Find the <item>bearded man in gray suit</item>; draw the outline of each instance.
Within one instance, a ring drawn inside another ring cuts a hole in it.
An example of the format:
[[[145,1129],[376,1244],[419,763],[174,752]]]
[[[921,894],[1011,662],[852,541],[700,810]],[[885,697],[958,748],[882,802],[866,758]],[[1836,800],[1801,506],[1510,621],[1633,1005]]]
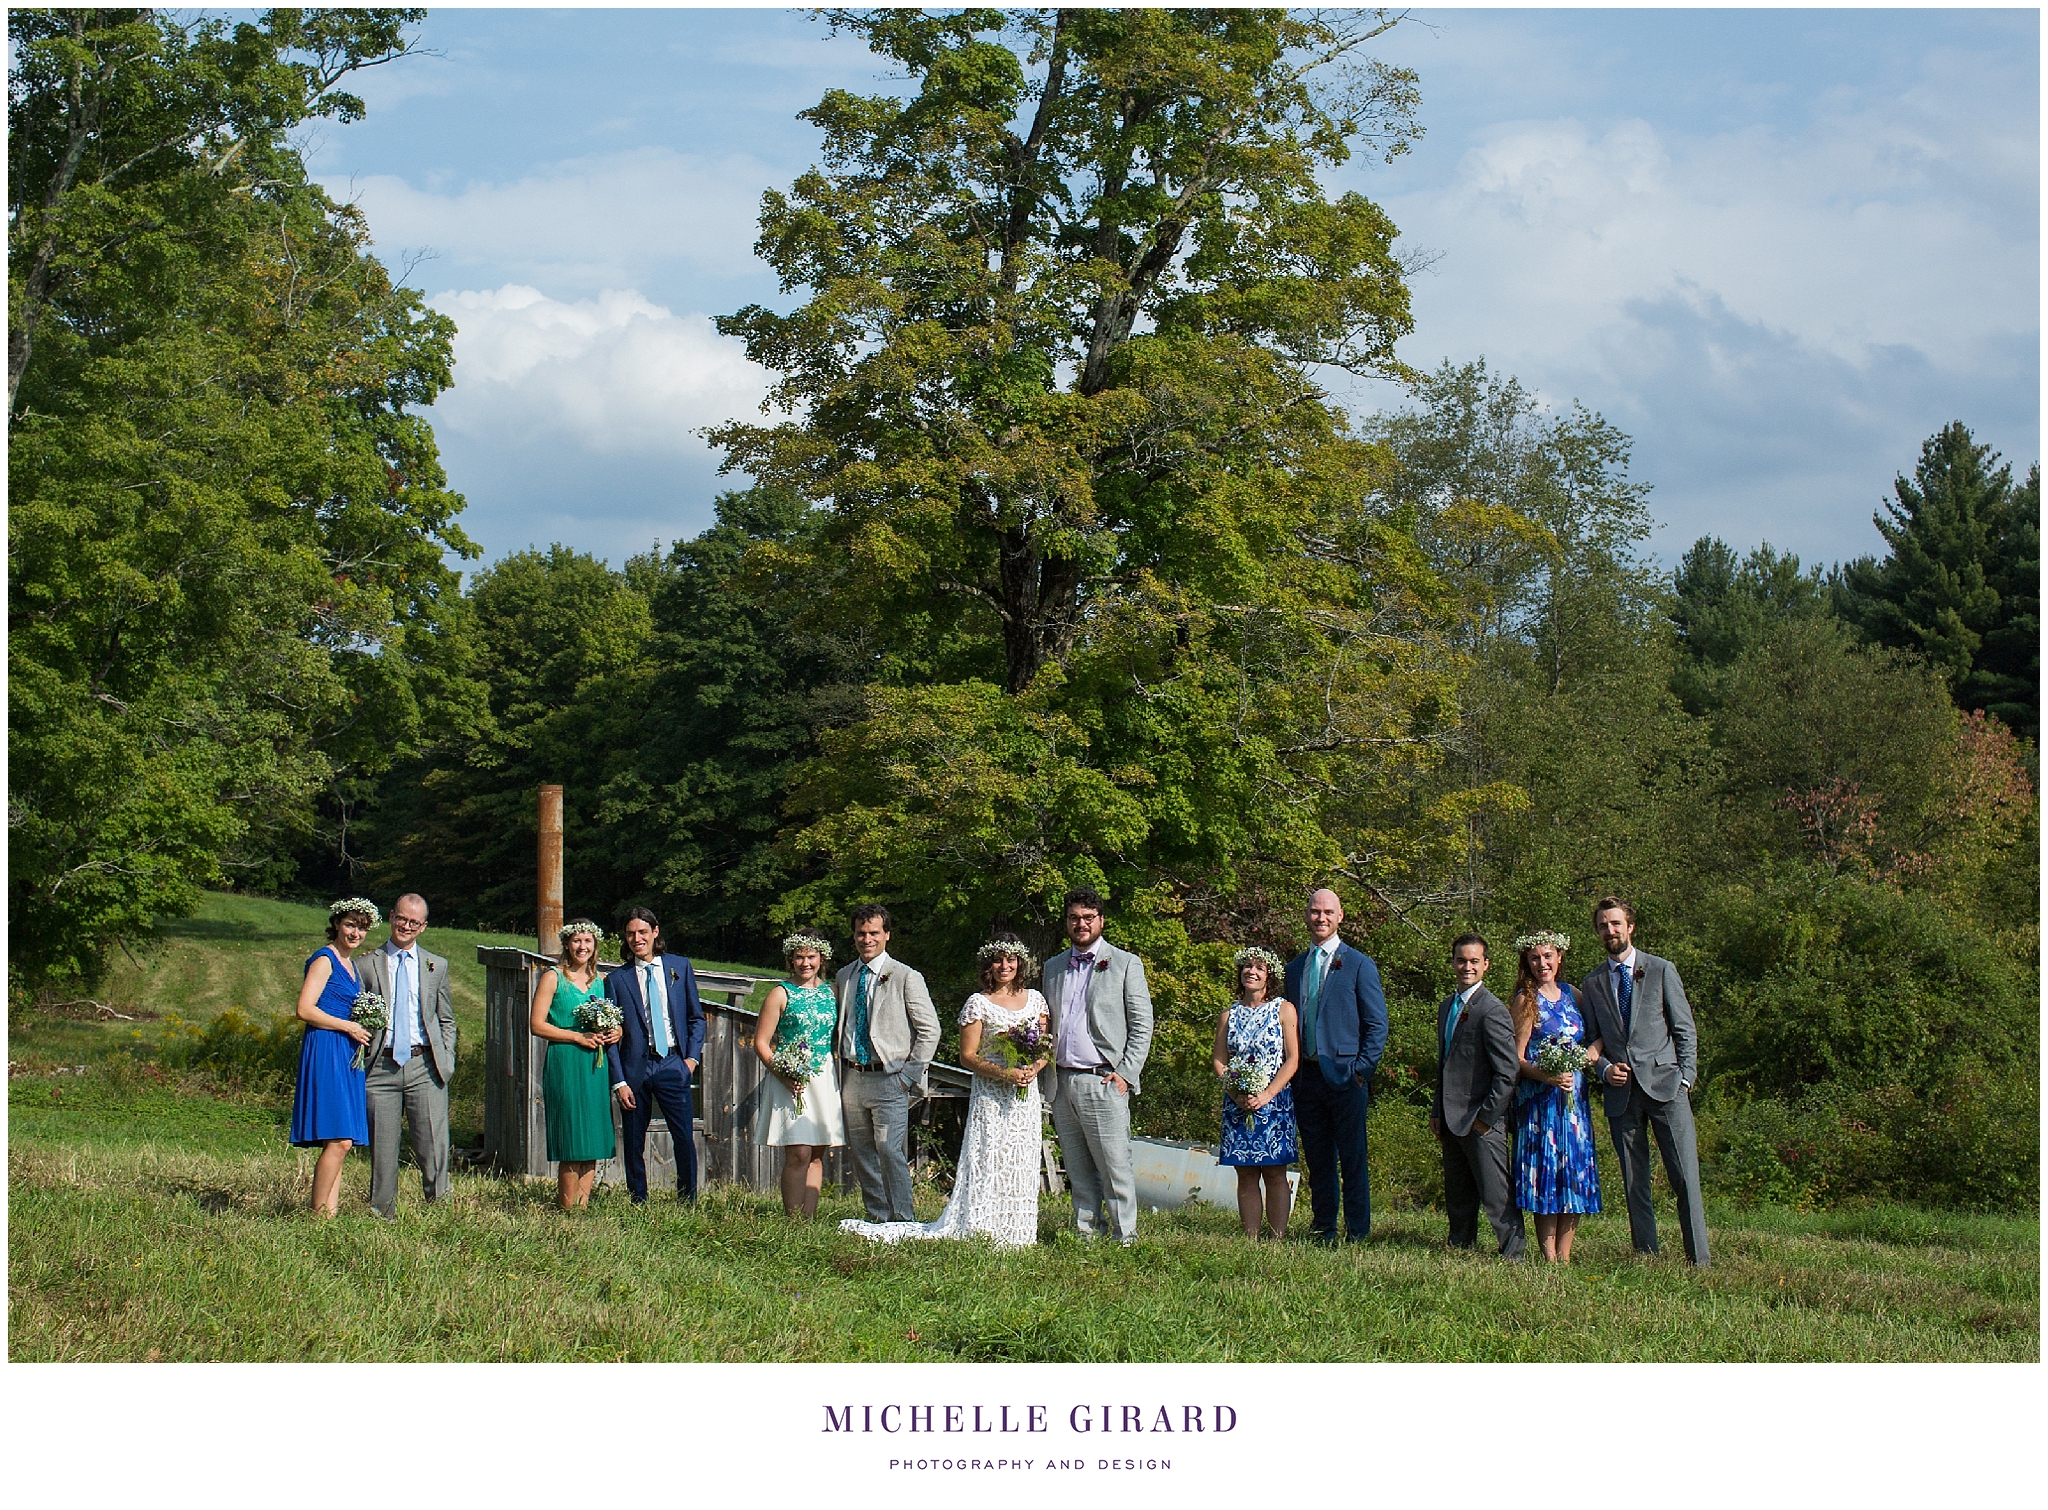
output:
[[[938,1019],[923,975],[887,955],[891,917],[883,905],[870,903],[854,908],[851,919],[856,958],[834,975],[839,1008],[838,1051],[843,1063],[842,1096],[847,1142],[869,1222],[914,1222],[908,1143],[909,1090],[922,1087],[941,1035]]]
[[[1046,962],[1043,977],[1055,1047],[1052,1065],[1045,1073],[1051,1081],[1052,1115],[1071,1189],[1075,1231],[1087,1239],[1106,1226],[1121,1244],[1134,1241],[1137,1218],[1136,1184],[1130,1149],[1130,1097],[1135,1094],[1153,1034],[1153,1010],[1141,960],[1101,938],[1105,900],[1083,887],[1066,895],[1064,920],[1070,947]]]
[[[1709,1249],[1697,1163],[1696,1134],[1688,1097],[1697,1075],[1697,1038],[1691,1009],[1674,964],[1633,948],[1634,911],[1625,901],[1609,895],[1596,903],[1593,922],[1609,958],[1580,984],[1589,1035],[1601,1041],[1604,1056],[1588,1068],[1605,1086],[1606,1107],[1627,1203],[1633,1246],[1639,1254],[1659,1252],[1651,1194],[1650,1135],[1654,1135],[1674,1195],[1686,1257],[1699,1268],[1709,1264]]]
[[[378,1217],[395,1216],[399,1175],[401,1118],[406,1127],[422,1177],[424,1198],[429,1201],[447,1196],[450,1186],[449,1084],[455,1065],[456,1028],[446,959],[418,947],[429,911],[419,894],[405,894],[393,904],[388,941],[359,960],[363,984],[386,999],[389,1025],[377,1031],[366,1046],[366,1094],[372,1170],[369,1206]]]

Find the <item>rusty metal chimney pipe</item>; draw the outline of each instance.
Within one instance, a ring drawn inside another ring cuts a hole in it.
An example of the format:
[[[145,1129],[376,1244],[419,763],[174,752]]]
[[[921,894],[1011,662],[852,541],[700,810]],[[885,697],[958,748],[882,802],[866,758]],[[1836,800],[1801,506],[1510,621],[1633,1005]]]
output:
[[[560,953],[560,931],[563,921],[563,787],[558,784],[544,784],[539,787],[538,808],[538,891],[537,917],[538,952],[552,956]]]

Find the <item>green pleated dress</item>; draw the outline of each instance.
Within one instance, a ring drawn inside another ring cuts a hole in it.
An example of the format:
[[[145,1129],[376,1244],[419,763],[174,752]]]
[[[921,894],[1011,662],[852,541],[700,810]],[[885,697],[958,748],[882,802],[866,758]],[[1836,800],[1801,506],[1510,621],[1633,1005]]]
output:
[[[615,1144],[609,1071],[604,1053],[566,1042],[549,1042],[543,1069],[543,1089],[548,1160],[555,1161],[603,1161],[614,1157]],[[584,1002],[604,995],[601,976],[587,992],[559,973],[547,1020],[556,1027],[574,1031],[576,1008]]]

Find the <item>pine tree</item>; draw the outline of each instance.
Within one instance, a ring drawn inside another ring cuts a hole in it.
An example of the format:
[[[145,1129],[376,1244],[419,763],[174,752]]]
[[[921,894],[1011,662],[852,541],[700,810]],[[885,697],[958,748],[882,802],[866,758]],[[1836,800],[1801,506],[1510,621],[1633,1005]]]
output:
[[[1896,478],[1895,497],[1873,521],[1891,549],[1883,562],[1865,557],[1844,569],[1839,600],[1843,612],[1872,641],[1920,652],[1943,674],[1959,707],[1988,710],[2029,736],[2038,726],[2038,468],[2027,485],[2015,490],[2010,468],[1958,421],[1926,440],[1913,479]]]

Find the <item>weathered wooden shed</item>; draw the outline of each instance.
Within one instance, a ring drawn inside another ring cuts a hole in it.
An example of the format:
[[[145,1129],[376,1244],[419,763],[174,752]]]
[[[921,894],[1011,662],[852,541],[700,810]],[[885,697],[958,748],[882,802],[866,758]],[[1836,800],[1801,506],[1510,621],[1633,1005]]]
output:
[[[751,1047],[759,1014],[744,1005],[757,985],[767,978],[698,969],[696,978],[706,1017],[705,1051],[694,1081],[694,1138],[700,1185],[714,1181],[775,1190],[782,1162],[779,1149],[755,1146],[753,1134],[757,1100],[766,1070]],[[478,947],[478,960],[486,969],[486,1045],[485,1152],[488,1165],[512,1176],[553,1177],[554,1165],[547,1160],[542,1075],[548,1044],[530,1033],[531,1005],[540,974],[555,963],[549,956],[517,948]],[[646,1157],[650,1191],[674,1187],[673,1132],[657,1114],[650,1128]],[[929,1115],[932,1102],[966,1098],[972,1077],[956,1066],[933,1064],[929,1074],[929,1096],[912,1107],[913,1119]],[[826,1178],[851,1190],[854,1178],[843,1149],[832,1149],[826,1157]],[[617,1157],[599,1167],[600,1183],[624,1185],[623,1159]],[[600,961],[607,974],[617,963]]]

